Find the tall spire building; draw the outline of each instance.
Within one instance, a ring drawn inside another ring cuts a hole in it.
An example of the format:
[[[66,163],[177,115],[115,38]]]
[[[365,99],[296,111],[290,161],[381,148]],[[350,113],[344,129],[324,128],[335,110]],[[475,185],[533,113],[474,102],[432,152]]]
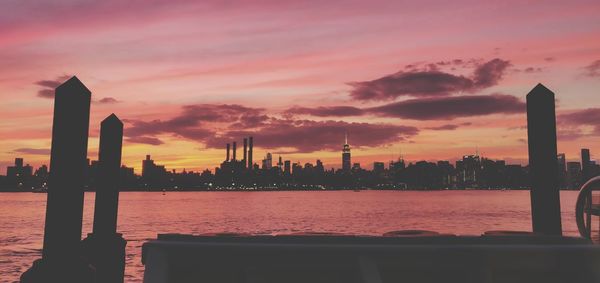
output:
[[[347,136],[347,132],[345,135],[345,142],[343,147],[342,156],[342,170],[346,172],[349,172],[351,169],[351,160],[350,145],[349,147]]]
[[[249,148],[248,149],[248,153],[247,158],[248,156],[247,164],[247,168],[250,168],[248,169],[252,170],[254,169],[253,162],[253,138],[251,135],[248,139],[248,144]]]

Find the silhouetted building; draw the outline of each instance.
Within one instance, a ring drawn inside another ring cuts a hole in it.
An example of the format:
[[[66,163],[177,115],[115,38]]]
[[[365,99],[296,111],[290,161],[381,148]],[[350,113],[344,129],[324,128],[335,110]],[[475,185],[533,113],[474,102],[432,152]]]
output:
[[[373,167],[374,174],[375,173],[380,174],[384,172],[385,169],[384,164],[383,162],[374,162]]]
[[[325,170],[322,161],[317,159],[316,162],[315,170],[316,172],[319,176],[323,174]]]
[[[24,166],[23,163],[23,158],[15,158],[14,166],[7,166],[7,177],[10,188],[11,187],[18,190],[31,189],[31,185],[30,183],[33,171],[32,167],[28,164]]]
[[[472,187],[477,185],[478,180],[481,169],[481,162],[480,158],[477,154],[475,155],[467,155],[463,156],[462,160],[456,161],[456,169],[459,175],[458,180],[461,186],[466,187]]]
[[[247,168],[250,168],[252,171],[254,167],[253,162],[253,136],[249,137],[249,144],[248,155]]]
[[[267,153],[265,158],[263,160],[262,168],[266,170],[270,170],[272,167],[272,155],[271,153]]]
[[[209,184],[216,183],[216,185],[223,185],[236,187],[254,183],[256,175],[251,172],[256,169],[252,161],[253,141],[252,137],[243,139],[243,158],[238,160],[237,155],[237,141],[232,141],[232,157],[230,158],[230,143],[226,144],[226,158],[215,170],[214,178],[209,178],[206,176],[202,178],[204,184]],[[196,177],[190,177],[187,179],[192,179]],[[189,183],[194,183],[190,181]]]
[[[159,187],[168,185],[168,173],[165,166],[155,164],[154,160],[152,160],[150,155],[146,155],[146,159],[142,162],[142,178],[144,183],[150,188],[155,187]]]
[[[505,183],[507,188],[516,188],[514,189],[523,188],[527,188],[529,185],[528,175],[526,170],[520,165],[506,165],[505,178]]]
[[[279,171],[283,171],[283,163],[282,158],[283,157],[279,156],[277,166],[279,170]]]
[[[42,165],[36,170],[34,175],[38,178],[45,179],[47,178],[49,173],[48,168],[46,165]]]
[[[576,189],[580,187],[581,185],[581,166],[580,162],[568,162],[567,165],[567,173],[568,187],[571,189]]]
[[[284,163],[284,174],[287,175],[291,175],[291,162],[290,160],[286,160]]]
[[[294,175],[298,175],[302,174],[302,165],[299,163],[294,163],[292,166],[292,174]]]
[[[401,156],[395,161],[390,161],[389,170],[393,172],[398,172],[406,168],[406,165],[404,160],[402,156]]]
[[[451,165],[449,161],[439,161],[438,160],[437,165],[441,179],[441,183],[442,187],[448,188],[452,186],[456,182],[455,173],[454,167]]]
[[[506,167],[505,161],[499,160],[497,161],[485,158],[481,158],[481,165],[478,178],[477,183],[479,187],[490,188],[497,188],[504,187],[504,178]]]
[[[7,183],[7,177],[3,175],[0,175],[0,191],[8,191],[12,189]]]
[[[588,180],[592,177],[590,157],[590,150],[585,148],[581,149],[581,163],[582,171],[581,176],[582,174],[581,181],[582,186]]]
[[[596,161],[592,160],[590,162],[590,178],[600,175],[600,165],[598,165]]]
[[[152,169],[155,165],[153,160],[152,160],[150,155],[146,155],[146,159],[142,161],[142,177],[144,178],[148,177],[151,173]]]
[[[345,136],[345,142],[343,146],[342,155],[342,170],[345,172],[349,172],[351,169],[351,156],[350,147],[348,143],[347,134]]]
[[[120,169],[120,181],[119,179],[120,188],[128,188],[136,186],[137,182],[137,178],[134,172],[134,168],[125,166],[126,165],[122,165]]]

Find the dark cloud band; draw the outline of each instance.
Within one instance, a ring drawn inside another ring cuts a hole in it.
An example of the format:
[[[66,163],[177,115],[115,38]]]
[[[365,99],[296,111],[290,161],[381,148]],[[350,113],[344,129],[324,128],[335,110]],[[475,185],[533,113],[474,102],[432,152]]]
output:
[[[496,58],[477,66],[473,72],[472,76],[468,77],[446,73],[433,68],[433,69],[416,71],[418,70],[401,71],[397,73],[385,76],[375,80],[349,83],[353,88],[349,95],[356,100],[391,100],[401,96],[427,97],[436,96],[446,96],[460,92],[471,92],[491,87],[498,84],[503,77],[508,67],[511,65],[509,61]]]
[[[157,137],[163,135],[169,135],[199,142],[210,148],[222,148],[226,143],[249,136],[254,136],[257,145],[263,148],[285,148],[295,152],[312,152],[320,150],[338,150],[345,133],[349,133],[352,138],[353,146],[375,147],[399,141],[416,135],[420,131],[415,127],[398,125],[363,123],[352,123],[340,121],[323,121],[288,119],[281,119],[269,116],[263,113],[263,109],[246,107],[239,105],[221,105],[201,104],[185,106],[180,114],[170,119],[149,121],[131,120],[124,120],[130,125],[124,130],[128,142],[159,145],[164,142]],[[226,125],[219,129],[218,125]]]

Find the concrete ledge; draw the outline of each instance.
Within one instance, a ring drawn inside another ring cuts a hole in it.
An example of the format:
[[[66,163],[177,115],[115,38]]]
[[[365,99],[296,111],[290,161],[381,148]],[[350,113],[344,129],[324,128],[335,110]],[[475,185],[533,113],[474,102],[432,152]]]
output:
[[[214,236],[160,235],[157,240],[145,243],[143,247],[143,261],[146,266],[144,282],[348,282],[578,282],[600,282],[600,248],[581,238],[535,236],[527,235],[464,237],[460,236],[418,237],[320,236]]]

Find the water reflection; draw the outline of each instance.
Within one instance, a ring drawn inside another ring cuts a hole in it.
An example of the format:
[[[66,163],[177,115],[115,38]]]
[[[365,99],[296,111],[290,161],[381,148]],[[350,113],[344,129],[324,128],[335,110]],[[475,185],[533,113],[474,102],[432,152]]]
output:
[[[186,233],[191,234],[225,232],[264,234],[284,234],[310,231],[378,235],[391,231],[404,229],[429,230],[445,233],[478,235],[488,230],[531,230],[529,191],[363,191],[359,193],[348,191],[312,192],[183,192],[153,193],[125,192],[120,195],[118,231],[128,240],[126,262],[126,282],[141,282],[143,271],[141,260],[141,246],[145,241],[155,238],[157,233]],[[21,273],[31,266],[32,261],[40,256],[42,244],[46,195],[27,193],[2,193],[0,197],[0,272],[9,282],[18,280]],[[578,235],[574,217],[574,206],[577,192],[564,190],[561,194],[563,230],[566,235]],[[86,193],[83,229],[85,235],[92,230],[94,193]]]

